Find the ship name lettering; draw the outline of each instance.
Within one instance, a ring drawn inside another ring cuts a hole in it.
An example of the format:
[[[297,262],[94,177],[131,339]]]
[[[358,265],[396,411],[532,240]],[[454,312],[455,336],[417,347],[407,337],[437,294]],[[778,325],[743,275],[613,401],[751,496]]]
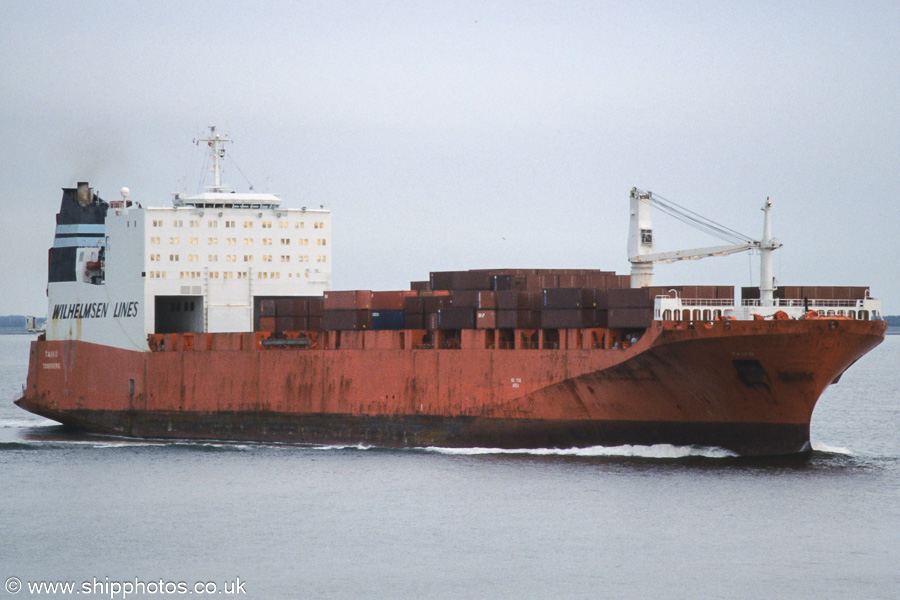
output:
[[[93,303],[84,303],[58,304],[54,305],[52,312],[52,319],[92,319],[97,318],[101,319],[106,318],[109,314],[109,302],[95,302]],[[113,318],[128,317],[137,317],[139,303],[135,301],[128,302],[115,302],[113,310]]]
[[[136,317],[138,313],[138,302],[133,301],[131,302],[117,302],[115,305],[113,314],[114,318],[127,317]]]
[[[61,367],[60,363],[56,362],[52,363],[43,363],[42,366],[45,369],[55,369],[53,370],[61,369]]]
[[[108,302],[95,302],[93,303],[58,304],[53,306],[52,319],[75,319],[98,318],[105,318],[108,313]]]
[[[52,350],[45,350],[44,354],[46,359],[47,358],[58,358],[59,353],[55,350],[51,351]]]
[[[749,351],[747,352],[732,352],[732,356],[735,357],[754,357],[754,353]]]

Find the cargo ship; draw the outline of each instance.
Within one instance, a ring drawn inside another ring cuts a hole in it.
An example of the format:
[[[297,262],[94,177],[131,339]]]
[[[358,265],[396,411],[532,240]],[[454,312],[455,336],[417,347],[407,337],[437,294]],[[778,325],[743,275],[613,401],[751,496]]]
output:
[[[762,240],[737,239],[725,246],[656,253],[650,216],[651,205],[696,218],[649,192],[630,191],[629,275],[582,269],[496,269],[433,272],[404,291],[331,290],[331,212],[323,208],[284,208],[278,195],[235,192],[220,182],[227,137],[212,129],[203,140],[211,150],[214,183],[197,196],[176,195],[171,207],[145,207],[122,188],[121,198],[106,203],[86,182],[64,190],[49,258],[48,315],[45,332],[31,345],[27,383],[19,407],[86,432],[147,438],[424,447],[556,448],[666,444],[722,447],[742,455],[790,454],[809,450],[811,416],[819,396],[852,364],[884,339],[880,302],[865,287],[775,286],[771,255],[781,245],[771,236],[770,203],[766,201]],[[653,286],[653,264],[750,250],[761,254],[760,286],[743,288],[739,300],[733,286]]]

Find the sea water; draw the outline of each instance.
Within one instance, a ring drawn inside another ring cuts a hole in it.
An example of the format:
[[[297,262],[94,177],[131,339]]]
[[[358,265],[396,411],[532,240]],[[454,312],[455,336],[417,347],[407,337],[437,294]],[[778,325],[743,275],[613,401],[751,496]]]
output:
[[[892,336],[849,370],[821,399],[812,422],[813,452],[807,456],[770,459],[743,459],[721,449],[668,446],[530,450],[339,447],[143,441],[71,434],[12,405],[25,383],[29,337],[0,335],[0,586],[0,598],[67,597],[92,598],[220,597],[271,598],[592,598],[900,598],[900,336]]]

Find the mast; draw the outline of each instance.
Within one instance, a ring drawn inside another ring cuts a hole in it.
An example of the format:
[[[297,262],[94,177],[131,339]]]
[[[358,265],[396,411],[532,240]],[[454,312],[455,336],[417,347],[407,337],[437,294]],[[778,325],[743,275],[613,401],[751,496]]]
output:
[[[222,171],[221,162],[225,156],[225,150],[224,143],[232,141],[227,136],[216,132],[216,126],[209,126],[210,132],[208,137],[199,139],[199,141],[206,142],[212,149],[211,157],[213,161],[214,182],[213,186],[207,186],[207,191],[214,192],[225,192],[229,191],[228,186],[223,186],[221,182],[221,175]]]
[[[780,248],[781,244],[774,239],[771,234],[771,218],[770,213],[772,204],[768,197],[761,210],[764,212],[764,223],[762,237],[759,244],[760,252],[760,305],[764,307],[770,307],[775,305],[774,298],[775,283],[773,261],[773,250]]]

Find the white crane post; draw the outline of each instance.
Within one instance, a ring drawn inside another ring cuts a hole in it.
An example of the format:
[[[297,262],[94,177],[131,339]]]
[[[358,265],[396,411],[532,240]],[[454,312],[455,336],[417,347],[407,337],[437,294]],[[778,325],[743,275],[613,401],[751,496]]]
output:
[[[782,246],[771,236],[771,220],[770,213],[772,204],[768,197],[762,209],[764,212],[764,224],[762,236],[760,243],[760,305],[764,307],[770,307],[775,305],[774,298],[775,286],[773,260],[773,251]]]
[[[643,192],[634,187],[630,194],[630,226],[628,248],[628,253],[631,264],[631,288],[652,286],[653,262],[642,262],[638,260],[641,256],[654,253],[654,245],[651,219],[650,192]]]

